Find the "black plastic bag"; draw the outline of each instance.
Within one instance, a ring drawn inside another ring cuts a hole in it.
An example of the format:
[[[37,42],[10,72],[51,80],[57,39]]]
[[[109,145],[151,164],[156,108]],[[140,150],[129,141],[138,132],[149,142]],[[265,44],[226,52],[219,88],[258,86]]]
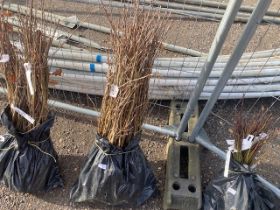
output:
[[[12,122],[10,112],[10,108],[6,107],[4,111],[1,115],[1,121],[8,131],[8,134],[2,136],[0,143],[0,180],[9,188],[15,191],[33,193],[43,191],[48,191],[60,186],[63,186],[57,163],[57,155],[53,147],[50,137],[50,129],[54,122],[54,117],[50,115],[46,122],[24,134],[17,131]]]
[[[109,143],[107,139],[102,138],[97,135],[95,144],[92,149],[76,183],[74,185],[71,191],[70,196],[72,201],[79,202],[89,201],[87,202],[97,201],[111,205],[115,205],[138,206],[145,202],[148,198],[152,196],[156,189],[156,179],[139,145],[140,135],[134,138],[125,149],[120,149]]]
[[[228,178],[221,176],[215,180],[211,182],[209,186],[207,187],[203,196],[203,209],[206,210],[280,210],[280,199],[269,189],[264,186],[258,179],[256,174],[241,166],[237,163],[235,163],[233,169],[229,174]]]

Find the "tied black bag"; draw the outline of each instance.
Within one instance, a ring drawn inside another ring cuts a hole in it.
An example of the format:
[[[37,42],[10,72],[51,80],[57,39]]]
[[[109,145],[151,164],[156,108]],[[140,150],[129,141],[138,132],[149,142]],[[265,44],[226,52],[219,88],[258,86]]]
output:
[[[93,201],[97,201],[111,205],[119,205],[138,206],[144,203],[148,198],[152,196],[156,189],[156,179],[139,145],[140,135],[134,138],[125,149],[118,148],[110,144],[108,140],[97,135],[95,144],[92,149],[76,183],[74,185],[71,191],[70,196],[71,200],[76,202]]]
[[[263,185],[258,179],[256,174],[241,166],[235,166],[228,178],[222,176],[211,182],[207,188],[203,196],[203,209],[206,210],[280,210],[280,199],[270,190]]]
[[[10,114],[10,108],[6,107],[4,111],[1,115],[1,121],[8,131],[8,134],[3,136],[0,142],[0,180],[4,182],[7,187],[15,191],[33,193],[41,191],[48,191],[58,187],[63,186],[63,184],[59,171],[57,163],[57,155],[53,147],[50,137],[50,129],[54,122],[54,116],[49,116],[48,120],[35,128],[26,133],[21,133],[17,131],[12,122]]]

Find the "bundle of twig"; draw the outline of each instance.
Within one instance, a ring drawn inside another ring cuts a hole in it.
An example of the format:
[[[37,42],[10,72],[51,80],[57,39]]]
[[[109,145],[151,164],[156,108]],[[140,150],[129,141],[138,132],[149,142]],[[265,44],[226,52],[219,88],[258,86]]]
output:
[[[246,114],[243,110],[239,112],[236,114],[233,127],[231,131],[234,139],[234,147],[235,149],[233,153],[233,158],[239,163],[248,165],[252,165],[258,152],[261,150],[262,146],[275,137],[275,131],[272,127],[272,115],[269,111],[263,107],[259,113],[251,115]],[[252,143],[249,149],[244,149],[244,144],[244,140],[249,136],[247,135],[252,135]],[[243,104],[241,108],[243,109]]]
[[[20,132],[25,132],[39,125],[47,119],[48,115],[48,107],[47,103],[48,97],[48,89],[49,73],[47,60],[48,58],[48,52],[52,42],[52,38],[46,37],[43,32],[45,22],[43,17],[40,21],[40,31],[38,28],[37,19],[32,11],[33,9],[33,0],[30,3],[30,13],[26,16],[22,16],[18,15],[18,19],[20,20],[19,35],[19,40],[24,48],[21,50],[17,49],[10,40],[11,26],[6,23],[5,17],[2,16],[0,22],[1,31],[0,38],[1,45],[0,46],[0,55],[9,55],[9,61],[1,64],[1,71],[5,76],[7,87],[7,95],[9,104],[10,104],[13,123]],[[35,120],[34,123],[31,122],[22,117],[16,109],[12,109],[14,107],[18,108],[29,115]]]
[[[134,3],[134,8],[129,10],[125,9],[122,15],[118,22],[114,22],[107,12],[107,16],[111,25],[113,32],[111,36],[111,40],[114,56],[112,59],[107,76],[107,84],[102,102],[101,115],[99,122],[98,131],[99,135],[108,139],[110,143],[119,147],[125,147],[134,136],[140,133],[142,124],[148,108],[148,98],[149,80],[151,76],[153,63],[156,55],[160,47],[160,41],[166,33],[167,27],[163,25],[163,21],[159,12],[150,11],[148,12],[141,10],[138,3]],[[122,30],[122,33],[117,33]]]

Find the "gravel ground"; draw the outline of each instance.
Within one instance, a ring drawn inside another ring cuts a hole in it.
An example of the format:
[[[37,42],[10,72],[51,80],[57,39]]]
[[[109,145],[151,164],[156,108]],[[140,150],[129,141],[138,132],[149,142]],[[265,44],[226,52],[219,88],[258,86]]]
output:
[[[97,123],[95,119],[60,110],[55,110],[57,114],[55,124],[52,130],[52,138],[56,149],[59,155],[59,162],[65,185],[63,189],[57,189],[49,193],[42,193],[38,195],[33,195],[13,192],[3,186],[0,186],[0,210],[14,209],[12,210],[51,209],[63,210],[70,209],[118,209],[95,203],[93,204],[76,204],[69,202],[69,193],[70,189],[77,177],[89,151],[94,141]],[[218,26],[218,23],[213,22],[189,20],[183,20],[175,16],[172,21],[172,29],[169,33],[167,39],[169,42],[204,52],[208,51]],[[156,133],[144,131],[141,143],[141,146],[154,171],[158,181],[159,193],[138,209],[162,209],[162,201],[165,177],[166,148],[167,138]],[[205,125],[205,128],[210,138],[215,144],[224,149],[226,148],[224,140],[230,137],[228,131],[229,125],[235,113],[239,111],[236,106],[239,102],[235,100],[218,101],[213,111],[214,114],[209,117]],[[52,12],[68,16],[77,14],[80,19],[104,25],[108,25],[103,12],[92,6],[58,0],[53,4],[48,0],[46,2]],[[278,139],[271,142],[263,149],[262,154],[258,159],[258,163],[257,172],[279,187],[280,185],[280,163],[279,159],[280,153],[280,144]],[[276,48],[279,47],[279,27],[272,25],[261,25],[258,29],[247,50],[251,51]],[[222,170],[224,163],[214,154],[202,148],[201,150],[202,184],[203,188]],[[168,109],[169,102],[154,102],[150,112],[146,121],[156,125],[166,125],[168,121],[169,107]],[[88,106],[98,109],[100,104],[100,98],[85,96],[78,94],[69,94],[55,92],[52,96],[61,100]],[[259,111],[262,105],[268,107],[272,105],[271,111],[276,119],[280,117],[279,102],[272,98],[258,100],[254,99],[249,100],[245,100],[245,106],[248,110],[252,107],[250,114],[253,114]],[[243,24],[236,23],[230,31],[229,36],[223,49],[223,54],[230,54],[244,26]],[[93,39],[104,45],[107,44],[108,37],[88,30],[83,30],[77,29],[73,33]],[[280,8],[280,2],[274,0],[271,8],[276,9]],[[5,98],[1,95],[0,100],[1,109],[3,108],[6,102]],[[175,56],[175,54],[168,52],[163,52],[162,55]],[[247,0],[246,4],[253,5],[257,1]],[[200,102],[200,109],[202,109],[205,102]],[[1,133],[5,133],[4,129],[1,125],[0,129]],[[275,126],[279,127],[280,123],[276,120]],[[117,10],[114,14],[117,16],[119,14]],[[24,1],[14,1],[17,2],[24,3]]]

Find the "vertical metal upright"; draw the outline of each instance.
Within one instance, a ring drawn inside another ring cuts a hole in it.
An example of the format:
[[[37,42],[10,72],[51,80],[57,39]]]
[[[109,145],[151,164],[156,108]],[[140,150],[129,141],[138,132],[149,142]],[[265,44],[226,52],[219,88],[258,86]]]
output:
[[[198,101],[200,95],[211,72],[219,54],[223,45],[232,25],[239,10],[243,0],[230,0],[227,7],[224,15],[221,21],[214,39],[211,46],[205,65],[204,65],[194,91],[191,96],[186,109],[179,126],[176,132],[176,140],[181,140],[182,134],[186,129],[189,120],[191,116]]]
[[[270,5],[272,0],[259,0],[256,7],[253,12],[249,19],[241,36],[231,56],[230,57],[214,90],[201,113],[197,123],[190,137],[190,141],[194,141],[196,137],[203,127],[203,126],[214,106],[216,102],[224,88],[228,80],[232,74],[239,61],[248,45],[256,30],[258,25],[261,23],[264,16]]]

